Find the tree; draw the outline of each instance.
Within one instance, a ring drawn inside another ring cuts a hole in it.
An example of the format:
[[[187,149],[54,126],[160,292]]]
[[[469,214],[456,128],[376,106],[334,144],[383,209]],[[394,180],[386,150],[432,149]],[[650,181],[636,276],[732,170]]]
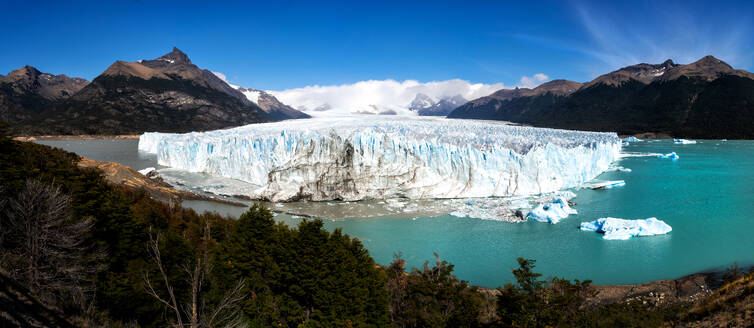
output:
[[[587,298],[593,295],[590,290],[591,281],[568,280],[560,278],[553,278],[548,281],[539,279],[542,275],[533,271],[536,261],[518,258],[519,268],[512,271],[518,285],[506,284],[503,288],[498,288],[499,294],[497,301],[499,324],[505,327],[536,327],[559,326],[573,326],[579,318],[579,313]]]
[[[70,197],[62,193],[59,186],[44,183],[38,179],[28,179],[16,197],[9,200],[5,208],[0,227],[4,234],[0,251],[0,264],[12,278],[20,282],[49,305],[70,306],[83,310],[94,290],[93,278],[103,267],[99,262],[105,257],[104,252],[89,247],[86,242],[87,235],[92,228],[94,222],[89,218],[76,220],[72,217],[70,207]]]
[[[240,217],[232,233],[220,245],[215,252],[214,261],[217,269],[214,275],[215,286],[221,289],[230,282],[243,278],[248,281],[243,309],[254,325],[263,326],[306,327],[382,327],[388,324],[387,297],[384,278],[362,244],[337,230],[331,233],[325,230],[321,220],[304,220],[296,230],[275,222],[271,212],[261,205],[256,204]]]
[[[160,242],[162,234],[150,235],[148,249],[151,256],[160,273],[160,277],[168,295],[167,300],[156,290],[148,272],[144,274],[145,289],[147,293],[174,313],[176,327],[206,328],[221,327],[231,328],[236,327],[246,327],[239,305],[243,297],[243,292],[246,282],[242,279],[237,281],[233,288],[225,292],[221,298],[214,306],[210,306],[205,296],[207,291],[204,287],[212,270],[208,255],[207,244],[209,240],[210,225],[207,221],[205,228],[204,243],[200,252],[193,264],[186,264],[181,267],[185,275],[185,282],[189,287],[189,291],[179,294],[188,294],[188,300],[180,299],[170,280],[166,266],[163,262],[162,254],[160,250]]]
[[[468,286],[467,281],[459,280],[453,273],[453,265],[441,260],[436,253],[434,266],[429,266],[429,261],[425,262],[421,269],[414,268],[410,274],[404,273],[405,261],[397,255],[394,262],[387,270],[389,279],[387,283],[388,289],[392,298],[390,302],[391,307],[390,311],[394,327],[475,327],[480,325],[479,316],[483,299],[477,288]]]

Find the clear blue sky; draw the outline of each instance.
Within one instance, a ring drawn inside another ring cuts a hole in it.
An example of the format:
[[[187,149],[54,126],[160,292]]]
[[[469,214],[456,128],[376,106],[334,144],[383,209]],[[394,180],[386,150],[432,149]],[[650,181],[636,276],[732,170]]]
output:
[[[0,75],[28,63],[50,73],[84,77],[91,80],[116,60],[131,61],[161,56],[176,46],[187,53],[194,63],[201,67],[226,74],[231,81],[244,86],[275,90],[312,85],[342,84],[371,79],[412,79],[427,81],[459,78],[474,82],[516,84],[522,76],[544,73],[550,77],[584,81],[611,70],[638,62],[660,62],[668,58],[685,64],[709,53],[737,67],[750,70],[754,69],[754,1],[664,2],[563,1],[559,2],[520,1],[384,1],[306,2],[266,1],[262,2],[198,1],[18,1],[0,0]]]

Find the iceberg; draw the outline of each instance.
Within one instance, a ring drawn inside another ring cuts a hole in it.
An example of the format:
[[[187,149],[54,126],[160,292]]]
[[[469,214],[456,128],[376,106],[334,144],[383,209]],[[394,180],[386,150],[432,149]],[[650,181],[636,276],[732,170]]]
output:
[[[596,182],[589,185],[590,188],[596,190],[601,190],[612,189],[612,188],[625,186],[625,181],[623,180],[613,180],[615,181],[610,181]]]
[[[653,217],[645,219],[631,220],[607,217],[608,218],[601,218],[597,220],[589,222],[581,222],[580,229],[586,231],[592,231],[604,233],[603,239],[614,240],[625,240],[635,236],[648,236],[666,234],[673,230],[671,227],[663,221]]]
[[[158,164],[172,168],[243,181],[254,186],[238,193],[257,200],[280,201],[309,200],[313,201],[406,198],[416,199],[497,197],[541,194],[579,186],[596,177],[620,157],[621,145],[616,133],[586,132],[515,126],[500,122],[411,117],[362,116],[317,118],[248,125],[230,129],[181,134],[159,133],[144,133],[139,140],[139,151],[156,154]]]
[[[695,140],[679,139],[673,139],[674,143],[677,144],[696,144],[696,142]]]
[[[561,220],[572,214],[577,214],[577,211],[569,206],[567,200],[562,197],[557,197],[552,202],[538,205],[527,214],[527,218],[533,220],[541,222],[548,222],[552,224],[556,224]]]
[[[633,136],[630,136],[628,137],[624,139],[622,139],[626,142],[639,142],[643,140],[637,138]]]
[[[674,160],[679,158],[679,156],[674,152],[672,152],[668,154],[658,154],[657,157],[661,158],[674,159]]]

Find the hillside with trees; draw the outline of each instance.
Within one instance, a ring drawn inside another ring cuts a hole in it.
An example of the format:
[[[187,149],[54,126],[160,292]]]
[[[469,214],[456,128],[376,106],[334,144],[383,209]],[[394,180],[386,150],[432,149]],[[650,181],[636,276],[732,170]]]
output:
[[[737,270],[726,279],[731,282],[701,301],[651,304],[644,301],[593,302],[597,290],[587,281],[545,278],[535,272],[534,260],[519,259],[519,267],[511,271],[516,282],[492,290],[472,286],[454,276],[452,265],[438,257],[420,268],[408,268],[399,254],[387,268],[376,264],[360,241],[338,231],[328,232],[320,220],[305,220],[294,228],[275,221],[272,213],[261,205],[254,205],[238,219],[211,213],[200,214],[174,203],[163,203],[150,198],[146,192],[108,184],[98,170],[78,168],[79,156],[38,144],[13,141],[4,135],[0,142],[0,326],[53,327],[433,327],[645,327],[673,325],[685,326],[719,317],[722,322],[744,322],[751,319],[751,275]]]

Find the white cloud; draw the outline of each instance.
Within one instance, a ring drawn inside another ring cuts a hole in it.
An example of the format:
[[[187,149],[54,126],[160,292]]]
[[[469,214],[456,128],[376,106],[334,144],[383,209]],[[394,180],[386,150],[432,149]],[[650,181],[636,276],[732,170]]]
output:
[[[306,111],[313,115],[337,115],[361,112],[373,112],[394,111],[400,114],[412,114],[406,109],[419,92],[436,99],[460,95],[466,99],[470,100],[486,96],[504,87],[502,83],[489,84],[473,83],[458,79],[422,83],[415,80],[406,80],[401,82],[389,79],[387,80],[374,80],[362,81],[351,84],[324,86],[317,85],[278,91],[266,91],[277,97],[281,102]],[[314,111],[318,108],[323,109],[326,105],[331,108],[326,111]]]
[[[537,73],[530,77],[528,76],[522,76],[519,82],[519,87],[532,88],[533,88],[549,80],[548,76],[542,73]]]

